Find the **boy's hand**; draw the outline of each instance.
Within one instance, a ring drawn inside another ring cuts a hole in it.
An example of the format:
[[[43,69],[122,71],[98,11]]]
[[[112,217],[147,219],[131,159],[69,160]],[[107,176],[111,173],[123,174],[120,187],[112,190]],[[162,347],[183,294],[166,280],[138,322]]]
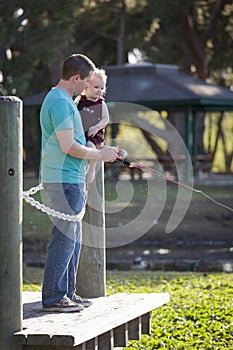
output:
[[[100,128],[92,127],[88,130],[87,136],[88,134],[89,138],[91,136],[95,136],[99,129]]]

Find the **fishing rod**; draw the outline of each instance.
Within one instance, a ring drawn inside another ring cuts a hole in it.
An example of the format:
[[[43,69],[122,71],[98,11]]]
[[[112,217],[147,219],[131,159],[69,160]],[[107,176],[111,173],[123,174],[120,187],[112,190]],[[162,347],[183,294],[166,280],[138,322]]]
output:
[[[129,167],[130,168],[134,168],[146,173],[146,172],[159,177],[160,178],[168,182],[170,182],[176,185],[181,186],[193,192],[201,194],[216,204],[223,207],[224,208],[233,212],[233,208],[230,207],[224,204],[217,201],[213,198],[211,197],[201,190],[198,190],[190,186],[176,180],[170,177],[166,176],[155,170],[148,167],[143,166],[136,164],[132,162],[126,158],[128,154],[126,150],[122,149],[119,149],[118,154],[116,160]]]

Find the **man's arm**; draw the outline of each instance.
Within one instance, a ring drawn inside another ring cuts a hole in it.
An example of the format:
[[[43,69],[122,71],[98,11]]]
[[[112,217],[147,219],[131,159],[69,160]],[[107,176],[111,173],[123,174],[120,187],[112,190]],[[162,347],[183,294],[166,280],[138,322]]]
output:
[[[63,153],[67,154],[76,158],[101,160],[106,161],[112,161],[116,160],[118,150],[116,147],[112,147],[108,146],[102,149],[96,149],[84,146],[74,141],[74,133],[73,129],[67,129],[56,132],[56,135],[58,139],[60,147]]]

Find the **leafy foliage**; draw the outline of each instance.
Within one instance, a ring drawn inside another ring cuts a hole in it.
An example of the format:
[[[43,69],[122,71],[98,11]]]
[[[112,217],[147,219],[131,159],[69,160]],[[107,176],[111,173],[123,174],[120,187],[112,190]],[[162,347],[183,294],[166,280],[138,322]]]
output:
[[[147,272],[114,272],[108,271],[108,293],[125,292],[169,292],[171,299],[169,303],[157,309],[153,313],[152,326],[152,335],[143,335],[141,342],[131,341],[129,346],[124,349],[133,349],[148,350],[157,349],[208,350],[233,349],[233,334],[232,327],[233,323],[232,310],[233,290],[232,275],[223,274],[212,274],[208,275],[195,273]]]
[[[37,2],[26,0],[12,2],[10,1],[0,3],[0,24],[1,28],[0,35],[1,61],[0,69],[3,75],[4,85],[9,94],[16,94],[21,97],[26,93],[42,91],[49,86],[53,79],[53,72],[49,74],[51,64],[54,72],[55,67],[54,62],[59,59],[59,64],[69,52],[69,47],[73,42],[73,36],[74,24],[76,21],[74,7],[77,1],[73,0],[69,1],[69,6],[65,3],[52,0],[49,3],[44,0]]]
[[[146,50],[149,60],[157,58],[157,62],[176,63],[182,69],[203,79],[209,78],[213,81],[231,86],[232,82],[232,72],[230,60],[232,60],[232,35],[233,27],[232,18],[233,6],[231,0],[212,1],[214,0],[194,1],[190,0],[180,1],[176,1],[162,0],[159,7],[153,1],[149,1],[148,5],[152,17],[159,19],[159,27],[151,37],[150,41],[151,45]]]
[[[52,1],[18,0],[13,1],[7,0],[0,3],[0,71],[2,75],[2,93],[15,94],[23,96],[45,90],[55,83],[59,77],[61,63],[65,57],[74,52],[80,52],[88,55],[99,65],[120,64],[128,61],[128,53],[133,52],[140,57],[153,62],[161,63],[178,64],[183,70],[232,86],[232,37],[233,27],[232,18],[233,6],[231,0],[185,0],[181,1],[159,0],[97,0],[93,1],[85,0],[80,1],[72,0],[68,2],[51,0]]]

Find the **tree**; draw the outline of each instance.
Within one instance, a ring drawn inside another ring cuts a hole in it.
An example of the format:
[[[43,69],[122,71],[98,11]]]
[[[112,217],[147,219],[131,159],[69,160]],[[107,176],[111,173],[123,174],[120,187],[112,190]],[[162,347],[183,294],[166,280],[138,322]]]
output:
[[[159,5],[154,1],[148,0],[147,15],[150,19],[151,25],[150,29],[144,40],[140,42],[138,48],[145,53],[149,61],[177,64],[185,72],[204,80],[208,79],[210,81],[228,86],[232,86],[233,82],[232,66],[233,54],[232,40],[233,36],[233,24],[232,20],[233,8],[233,4],[231,0],[198,0],[194,1],[190,0],[178,1],[161,0]],[[198,124],[198,152],[204,153],[203,139],[205,116],[204,112],[199,112],[197,116]],[[226,170],[229,171],[232,160],[232,152],[228,155],[226,145],[225,135],[220,127],[221,132],[217,133],[215,145],[218,145],[218,138],[221,137],[223,145],[226,166]],[[168,117],[171,122],[174,116],[170,113]],[[215,152],[211,155],[214,156]]]
[[[210,78],[215,81],[230,86],[233,81],[231,63],[233,58],[232,39],[233,25],[231,19],[233,9],[232,0],[185,0],[181,1],[159,0],[85,0],[81,1],[71,0],[67,3],[57,0],[51,0],[48,4],[47,0],[36,1],[32,0],[8,0],[0,3],[0,70],[3,76],[3,83],[8,92],[22,96],[46,89],[57,80],[61,62],[65,56],[75,51],[85,53],[93,59],[97,65],[120,64],[128,61],[128,53],[136,48],[150,62],[177,64],[185,71],[205,79]]]
[[[39,0],[8,0],[0,2],[0,94],[15,94],[21,97],[48,89],[57,82],[60,75],[61,63],[65,57],[74,52],[83,53],[92,58],[97,66],[120,64],[128,62],[128,53],[133,52],[145,60],[158,63],[176,64],[184,71],[203,79],[209,79],[213,81],[230,87],[233,83],[232,63],[233,59],[233,25],[232,21],[233,7],[232,0],[90,0],[71,0],[67,2],[56,0]],[[198,127],[203,130],[203,123]],[[199,120],[204,121],[203,115]]]
[[[1,2],[0,7],[0,21],[1,25],[0,38],[0,45],[1,51],[0,60],[0,70],[2,73],[4,86],[9,94],[16,94],[19,96],[41,91],[48,88],[53,82],[57,80],[57,74],[54,74],[54,61],[59,63],[68,53],[71,45],[74,41],[73,36],[74,24],[77,20],[75,13],[76,0],[69,0],[69,6],[64,2],[52,0],[49,3],[45,0],[36,1],[34,0],[11,1]],[[52,64],[53,69],[50,68]]]
[[[232,21],[233,9],[233,5],[231,0],[191,0],[177,1],[161,0],[158,7],[157,1],[148,0],[147,15],[150,16],[151,25],[151,29],[143,42],[137,47],[145,52],[149,60],[154,62],[178,64],[181,69],[202,79],[210,78],[217,83],[223,82],[223,71],[227,72],[232,65],[233,55],[232,41],[233,37],[233,25]],[[223,84],[229,86],[233,81],[233,77],[231,81],[226,79]],[[153,25],[154,19],[157,19],[157,26]]]
[[[120,64],[128,62],[128,52],[133,49],[136,45],[138,37],[143,38],[143,33],[145,24],[144,13],[146,2],[145,0],[139,0],[135,1],[129,0],[98,0],[94,1],[84,1],[82,6],[79,10],[79,20],[76,27],[75,36],[77,46],[93,59],[98,65],[111,65]],[[134,30],[139,28],[141,30]]]

